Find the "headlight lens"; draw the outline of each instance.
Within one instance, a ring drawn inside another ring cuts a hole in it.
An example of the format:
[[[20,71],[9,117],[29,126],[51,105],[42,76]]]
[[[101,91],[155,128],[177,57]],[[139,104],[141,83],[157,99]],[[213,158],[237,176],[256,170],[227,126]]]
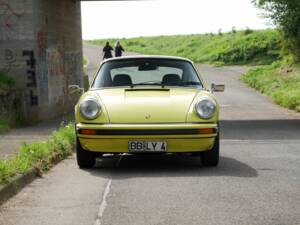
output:
[[[214,114],[216,110],[216,105],[215,101],[209,98],[204,98],[200,100],[199,101],[195,106],[195,110],[199,116],[200,117],[204,119],[208,119],[212,117]]]
[[[84,101],[80,104],[80,112],[83,117],[89,120],[91,120],[97,118],[97,117],[101,111],[101,109],[100,105],[97,100],[93,99],[88,99]]]

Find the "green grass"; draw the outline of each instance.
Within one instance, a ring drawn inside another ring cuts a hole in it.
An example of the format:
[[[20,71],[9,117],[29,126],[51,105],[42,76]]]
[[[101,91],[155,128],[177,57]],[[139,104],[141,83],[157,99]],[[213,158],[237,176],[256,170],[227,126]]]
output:
[[[197,63],[208,63],[220,65],[231,64],[252,64],[259,65],[268,64],[279,59],[281,46],[280,45],[280,33],[275,30],[262,30],[258,31],[252,31],[250,32],[242,31],[219,34],[205,34],[183,35],[168,36],[146,37],[124,39],[120,41],[127,51],[137,52],[145,54],[166,55],[179,56],[188,58]],[[103,46],[107,39],[103,40],[92,40],[88,42],[94,44]],[[109,39],[110,43],[115,43],[116,39]]]
[[[250,86],[269,96],[278,104],[284,107],[300,112],[300,65],[290,65],[283,62],[277,61],[270,65],[266,66],[259,67],[251,70],[240,78]]]
[[[85,56],[83,59],[83,64],[85,67],[88,63],[88,60]]]
[[[8,182],[14,177],[20,174],[24,174],[34,167],[40,176],[43,172],[48,170],[56,162],[65,158],[71,154],[74,144],[75,136],[73,123],[68,125],[60,128],[60,130],[53,132],[51,139],[44,141],[40,141],[35,143],[29,144],[24,143],[23,145],[15,157],[10,159],[5,159],[0,160],[0,185]]]

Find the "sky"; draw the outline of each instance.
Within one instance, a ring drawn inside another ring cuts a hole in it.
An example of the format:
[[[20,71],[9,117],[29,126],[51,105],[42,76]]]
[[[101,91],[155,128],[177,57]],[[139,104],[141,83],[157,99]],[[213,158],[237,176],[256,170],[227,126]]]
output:
[[[252,5],[251,0],[155,0],[149,1],[102,1],[82,2],[82,31],[84,40],[110,38],[124,38],[146,36],[168,35],[179,34],[194,34],[214,32],[215,34],[220,28],[223,32],[230,31],[234,25],[237,30],[248,27],[252,29],[263,29],[272,27],[269,21],[260,15],[264,12]]]

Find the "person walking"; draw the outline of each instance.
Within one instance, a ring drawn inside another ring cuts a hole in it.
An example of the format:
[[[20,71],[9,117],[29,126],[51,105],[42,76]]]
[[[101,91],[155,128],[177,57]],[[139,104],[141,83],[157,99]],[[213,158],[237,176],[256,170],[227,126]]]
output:
[[[119,41],[118,40],[115,46],[115,57],[121,57],[122,56],[122,52],[124,52],[125,51],[123,47],[121,45]]]
[[[103,49],[103,60],[106,59],[112,58],[113,57],[111,51],[113,51],[113,49],[109,44],[109,42],[106,42],[106,44]]]

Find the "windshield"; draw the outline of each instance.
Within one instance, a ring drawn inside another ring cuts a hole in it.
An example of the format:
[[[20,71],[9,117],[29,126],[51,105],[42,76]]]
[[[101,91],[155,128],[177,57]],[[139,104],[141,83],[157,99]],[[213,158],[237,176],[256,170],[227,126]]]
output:
[[[124,60],[112,61],[104,63],[99,71],[93,84],[91,88],[114,87],[121,87],[127,86],[131,87],[147,85],[163,86],[191,86],[199,88],[204,88],[194,68],[191,63],[182,60],[160,59],[122,59]]]

